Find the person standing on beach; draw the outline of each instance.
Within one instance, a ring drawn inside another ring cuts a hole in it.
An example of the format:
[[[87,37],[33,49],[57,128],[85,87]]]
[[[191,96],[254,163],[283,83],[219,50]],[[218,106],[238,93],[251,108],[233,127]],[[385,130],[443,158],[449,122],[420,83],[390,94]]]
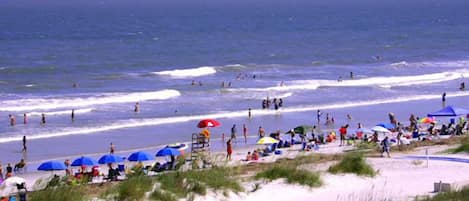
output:
[[[46,121],[44,112],[43,114],[42,112],[41,119],[41,125],[45,125]]]
[[[74,122],[75,114],[74,113],[74,109],[72,109],[71,114],[71,118],[72,122]]]
[[[265,131],[260,125],[258,131],[259,138],[261,138],[265,136]]]
[[[339,130],[340,136],[340,145],[338,146],[341,146],[346,145],[345,140],[346,140],[347,130],[347,129],[349,125],[347,123],[344,127],[343,125]]]
[[[110,154],[114,154],[115,152],[115,146],[111,141],[110,146]]]
[[[350,79],[354,79],[354,77],[353,72],[350,72]]]
[[[446,93],[445,91],[442,95],[442,107],[444,108],[446,104],[445,105],[446,99]]]
[[[282,98],[279,98],[279,100],[278,104],[279,108],[283,107],[283,102]]]
[[[27,151],[26,140],[26,136],[23,136],[22,143],[23,141],[23,147],[22,152],[26,152]]]
[[[245,141],[246,144],[247,142],[247,132],[248,132],[247,128],[245,124],[243,124],[243,133]]]
[[[231,160],[232,150],[233,152],[232,147],[232,139],[230,139],[226,142],[227,152],[226,160]]]
[[[352,116],[349,114],[347,114],[347,117],[348,123],[351,123],[352,119]]]
[[[248,111],[248,118],[251,119],[252,117],[251,108],[249,108]]]
[[[27,115],[28,114],[24,113],[23,118],[23,123],[26,124],[27,124]]]
[[[236,143],[236,135],[237,129],[236,128],[236,124],[233,124],[232,128],[231,129],[231,139],[235,140]]]

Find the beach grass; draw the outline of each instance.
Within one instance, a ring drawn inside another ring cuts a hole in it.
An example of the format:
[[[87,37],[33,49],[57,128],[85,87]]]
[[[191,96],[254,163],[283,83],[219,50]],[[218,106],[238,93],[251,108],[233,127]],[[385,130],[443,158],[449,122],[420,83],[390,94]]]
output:
[[[277,165],[273,167],[258,173],[255,176],[256,179],[266,179],[271,181],[276,179],[285,178],[287,182],[291,184],[294,183],[311,187],[317,187],[322,185],[322,182],[318,173],[311,172],[307,170],[299,169],[289,166],[281,166]]]
[[[362,153],[355,152],[351,152],[351,153],[346,154],[343,159],[336,164],[330,167],[329,167],[328,171],[331,173],[335,174],[340,173],[353,173],[362,176],[367,176],[374,177],[376,174],[375,170],[367,163]]]
[[[185,198],[190,193],[194,193],[200,195],[205,195],[209,189],[220,190],[230,190],[234,192],[240,192],[244,190],[239,182],[237,177],[239,173],[236,168],[218,167],[212,167],[214,168],[203,170],[191,170],[183,172],[173,172],[162,174],[157,176],[157,181],[161,183],[161,188],[167,191],[172,193],[179,198]]]
[[[415,198],[414,201],[465,201],[469,200],[469,188],[465,188],[457,191],[447,192],[440,193],[432,197],[429,197],[427,196],[423,198]]]
[[[30,201],[50,201],[55,200],[78,201],[82,201],[87,200],[86,193],[83,187],[79,186],[73,186],[61,185],[63,186],[58,186],[55,188],[48,188],[44,190],[30,192],[28,195]]]
[[[156,189],[151,193],[150,198],[150,200],[155,201],[177,201],[178,199],[171,193],[165,192],[161,190],[157,189]]]
[[[106,195],[110,195],[115,197],[113,199],[120,201],[131,200],[141,200],[144,196],[146,192],[150,191],[152,187],[154,182],[152,178],[142,175],[139,175],[130,177],[126,180],[121,182],[117,185],[105,192],[105,196],[103,197],[110,197]]]

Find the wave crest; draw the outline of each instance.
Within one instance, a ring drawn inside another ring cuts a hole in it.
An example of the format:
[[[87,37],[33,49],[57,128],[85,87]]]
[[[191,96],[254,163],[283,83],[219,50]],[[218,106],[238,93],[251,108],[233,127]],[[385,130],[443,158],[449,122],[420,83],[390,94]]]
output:
[[[156,72],[152,72],[152,74],[167,76],[178,78],[193,77],[205,76],[206,75],[214,74],[217,72],[216,71],[215,67],[208,66],[204,66],[202,67],[186,69],[178,69],[163,71]]]
[[[181,95],[179,91],[166,89],[166,90],[147,92],[121,93],[109,93],[99,94],[94,96],[81,98],[72,97],[66,98],[35,98],[23,99],[0,101],[1,106],[0,111],[17,111],[46,110],[62,108],[77,108],[86,107],[94,105],[98,105],[120,103],[125,103],[142,101],[153,100],[163,100],[179,96]]]

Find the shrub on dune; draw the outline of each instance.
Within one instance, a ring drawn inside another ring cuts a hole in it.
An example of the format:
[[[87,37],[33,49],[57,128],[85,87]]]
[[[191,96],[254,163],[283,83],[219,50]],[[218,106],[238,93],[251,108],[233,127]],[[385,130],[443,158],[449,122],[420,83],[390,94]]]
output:
[[[339,173],[353,173],[359,175],[370,176],[372,177],[376,175],[376,173],[372,167],[368,164],[367,165],[366,161],[361,153],[350,153],[344,156],[344,157],[339,163],[329,167],[329,172],[334,174]]]

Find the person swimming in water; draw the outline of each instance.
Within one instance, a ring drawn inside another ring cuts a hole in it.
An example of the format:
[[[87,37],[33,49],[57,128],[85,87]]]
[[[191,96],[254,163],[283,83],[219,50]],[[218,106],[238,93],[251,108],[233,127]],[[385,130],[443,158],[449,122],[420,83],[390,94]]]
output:
[[[465,90],[465,82],[461,82],[463,83],[460,83],[460,88],[458,89],[462,90]]]
[[[45,115],[46,114],[42,113],[41,118],[41,123],[43,126],[46,122]]]

